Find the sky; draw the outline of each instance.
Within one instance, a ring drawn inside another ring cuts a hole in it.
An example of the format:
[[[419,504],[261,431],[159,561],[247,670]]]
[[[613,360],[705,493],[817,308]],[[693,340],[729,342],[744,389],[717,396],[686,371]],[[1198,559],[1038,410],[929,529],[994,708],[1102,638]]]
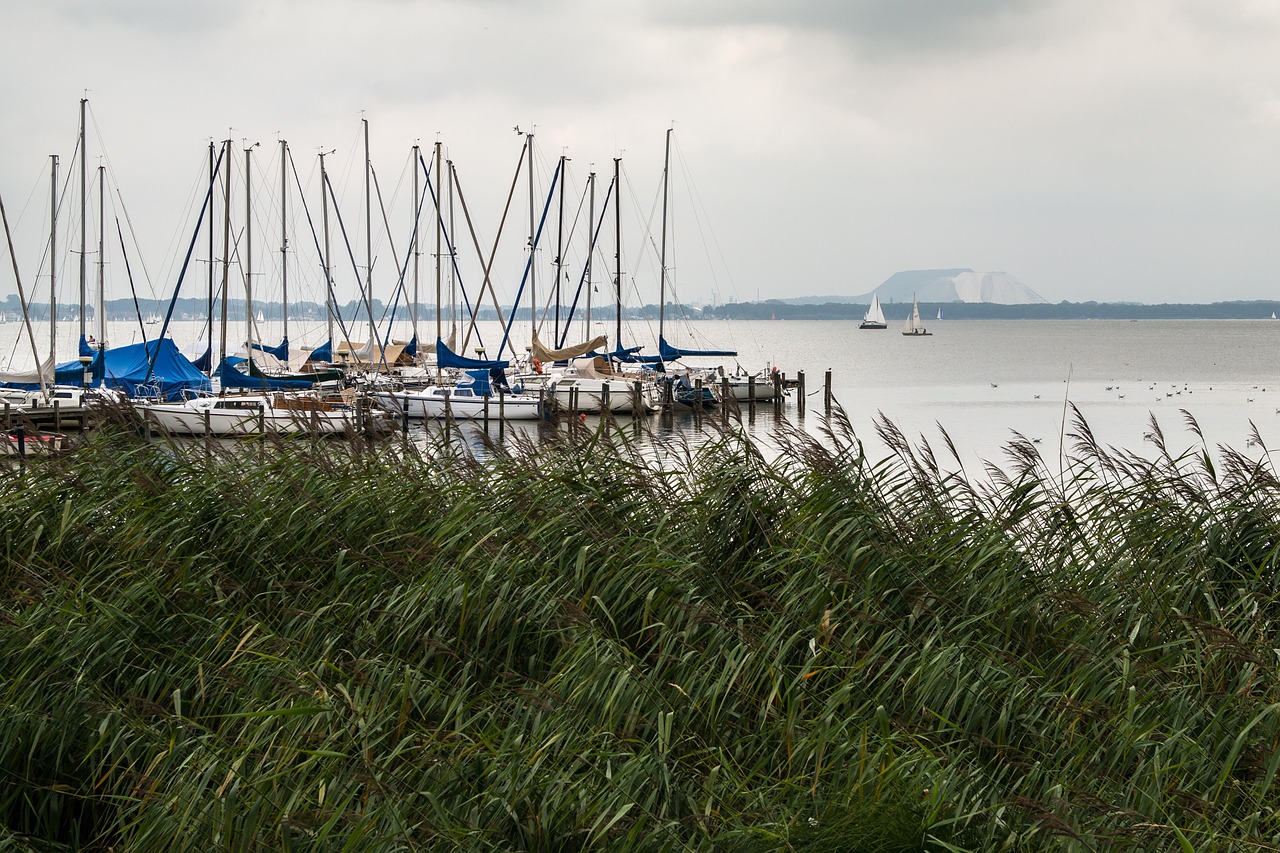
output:
[[[521,175],[500,241],[497,232],[527,134],[534,133],[534,208],[552,199],[533,278],[544,287],[555,255],[559,200],[549,187],[559,157],[566,156],[566,218],[584,222],[588,173],[596,171],[599,198],[621,157],[624,273],[630,302],[657,300],[665,133],[672,128],[667,267],[674,296],[691,303],[866,293],[901,269],[959,268],[1008,272],[1049,301],[1203,302],[1280,297],[1280,5],[1260,0],[619,0],[605,4],[570,0],[191,0],[0,0],[6,38],[0,57],[0,185],[24,288],[47,290],[51,153],[61,157],[59,300],[75,300],[80,205],[75,153],[80,98],[88,97],[88,166],[107,166],[109,241],[119,220],[132,249],[106,248],[104,274],[114,295],[127,295],[126,263],[141,295],[171,296],[204,198],[209,141],[232,140],[238,258],[252,253],[258,294],[279,288],[279,139],[287,139],[298,179],[285,195],[296,298],[316,279],[317,255],[301,202],[319,220],[318,152],[324,152],[351,248],[334,267],[341,295],[354,295],[367,255],[374,256],[375,295],[386,300],[407,254],[413,224],[411,146],[440,144],[456,171],[476,236],[471,239],[457,200],[453,211],[460,275],[476,292],[488,254],[502,301],[510,302],[523,277],[530,207],[528,178]],[[362,119],[368,120],[371,162],[389,222],[365,242]],[[564,251],[566,287],[580,279],[587,229],[579,224]],[[182,294],[199,296],[207,249],[200,237]],[[434,230],[423,225],[422,286],[434,287]],[[244,149],[251,149],[254,221],[244,228]],[[596,254],[598,271],[614,264],[610,222]],[[0,297],[17,291],[5,252]],[[98,240],[94,197],[87,241]]]

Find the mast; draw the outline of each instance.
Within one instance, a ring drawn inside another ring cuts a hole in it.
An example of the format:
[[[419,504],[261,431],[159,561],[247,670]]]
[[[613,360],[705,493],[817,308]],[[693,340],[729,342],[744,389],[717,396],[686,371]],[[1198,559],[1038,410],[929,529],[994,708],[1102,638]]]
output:
[[[413,294],[410,303],[410,319],[412,330],[412,337],[416,340],[418,333],[418,308],[420,297],[419,258],[420,193],[419,184],[420,146],[415,144],[412,148],[413,178],[413,190],[412,194],[413,204],[412,242],[411,251],[413,266]]]
[[[56,154],[51,156],[51,207],[50,230],[50,252],[49,256],[50,272],[50,351],[50,355],[56,357],[57,307],[57,203],[57,190],[59,158]]]
[[[41,365],[40,358],[29,313],[27,309],[28,303],[21,279],[14,249],[11,232],[2,198],[0,198],[0,221],[3,225],[8,250],[18,292],[19,300],[23,310],[23,324],[36,362],[41,391],[47,401],[49,392],[47,379],[44,371],[40,369]]]
[[[660,344],[664,339],[665,297],[667,268],[666,263],[668,199],[670,140],[672,129],[668,128],[666,135],[663,175],[663,195],[662,226],[660,256],[660,289],[659,312],[659,338]]]
[[[334,304],[330,263],[330,238],[327,184],[327,175],[324,162],[325,152],[321,152],[319,155],[320,161],[322,201],[322,219],[324,243],[324,256],[322,262],[324,270],[325,284],[325,298],[328,340],[332,351],[334,316]]]
[[[106,349],[105,275],[105,259],[104,255],[105,241],[105,166],[100,165],[98,169],[99,189],[99,235],[98,258],[98,285],[97,302],[98,336],[97,347],[100,353]]]
[[[213,346],[212,342],[214,290],[215,285],[214,274],[214,249],[215,229],[212,206],[214,201],[212,189],[216,178],[215,165],[214,143],[210,138],[209,147],[209,162],[210,212],[208,227],[208,263],[207,302],[206,311],[208,335],[208,342],[210,350],[210,368],[214,367],[212,361]]]
[[[535,251],[535,242],[536,222],[534,188],[533,133],[528,133],[527,137],[528,157],[529,215],[529,236],[528,243],[530,255],[529,272],[531,327],[535,334],[537,330],[536,266]]]
[[[435,200],[435,223],[436,241],[435,264],[435,306],[436,334],[437,340],[441,340],[443,327],[441,310],[442,300],[442,256],[443,214],[439,192],[433,193]],[[437,177],[437,186],[439,186],[439,176],[441,172],[442,156],[442,144],[438,139],[435,144],[435,173]],[[440,368],[437,361],[437,382],[441,376]]]
[[[616,316],[615,349],[621,349],[622,303],[621,240],[621,227],[620,204],[617,196],[615,198],[615,274]],[[615,195],[618,193],[620,172],[620,158],[614,158],[615,167],[614,180]]]
[[[559,171],[560,169],[559,202],[557,236],[557,248],[555,260],[556,274],[556,281],[554,291],[555,306],[554,319],[554,340],[559,341],[560,329],[561,282],[563,275],[563,236],[564,214],[564,190],[565,186],[564,171],[567,158],[562,154],[560,158]]]
[[[246,212],[245,235],[246,250],[245,261],[245,292],[247,340],[246,345],[248,358],[252,361],[252,346],[255,340],[254,333],[252,278],[253,271],[252,262],[252,219],[251,196],[251,155],[253,146],[248,146],[244,149],[245,159],[245,208]]]
[[[281,138],[280,143],[281,151],[281,274],[283,309],[283,327],[282,340],[288,342],[288,298],[287,275],[287,251],[288,247],[287,230],[287,173],[286,169],[288,156],[287,142]]]
[[[87,171],[85,146],[86,142],[85,117],[87,98],[81,98],[80,105],[80,235],[79,298],[79,338],[84,341],[86,334],[86,324],[85,307],[87,296],[87,271],[86,267],[87,247],[86,243],[87,225]]]
[[[593,170],[588,176],[589,192],[588,241],[588,248],[585,271],[587,291],[587,299],[585,317],[585,331],[584,340],[591,340],[591,311],[593,286],[592,277],[592,263],[594,251],[594,238],[595,218],[594,214],[595,202],[595,188],[596,174]]]
[[[224,209],[223,252],[221,290],[220,346],[219,351],[220,360],[225,358],[227,350],[227,330],[230,256],[232,251],[230,232],[231,202],[231,182],[232,176],[231,159],[231,148],[232,142],[229,137],[224,143],[225,160],[228,164],[226,171],[224,190]]]

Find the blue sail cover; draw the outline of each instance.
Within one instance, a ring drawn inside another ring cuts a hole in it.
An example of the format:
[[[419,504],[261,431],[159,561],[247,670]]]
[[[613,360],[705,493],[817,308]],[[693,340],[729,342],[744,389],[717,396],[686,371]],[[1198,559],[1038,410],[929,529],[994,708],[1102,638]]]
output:
[[[271,355],[283,362],[288,362],[289,354],[289,341],[287,337],[284,337],[281,343],[275,347],[268,347],[262,344],[255,343],[250,345],[252,349],[258,350]]]
[[[78,348],[78,355],[91,357],[95,356],[97,351],[89,344],[85,336],[82,334],[79,339]]]
[[[416,334],[415,334],[408,344],[403,348],[402,353],[411,358],[416,358],[418,341]]]
[[[248,375],[235,368],[225,357],[220,364],[217,373],[222,389],[278,390],[301,389],[311,388],[311,383],[301,381],[281,380]]]
[[[195,367],[203,373],[208,374],[212,365],[211,358],[211,346],[205,350],[203,354],[198,357],[192,362]]]
[[[332,341],[329,340],[319,347],[313,349],[307,359],[307,361],[329,362],[332,361]]]
[[[465,371],[470,380],[460,384],[471,388],[475,394],[482,396],[493,396],[492,388],[490,382],[490,372],[486,369],[473,369]]]
[[[731,357],[737,356],[737,351],[719,350],[697,350],[676,348],[669,345],[664,337],[659,337],[659,356],[666,361],[673,361],[686,356],[708,356]]]
[[[156,340],[109,349],[96,353],[91,366],[93,377],[92,386],[120,390],[130,397],[148,397],[157,392],[163,399],[174,399],[189,391],[211,391],[210,379],[197,369],[193,363],[180,353],[172,340],[166,337]]]
[[[440,367],[447,368],[474,369],[507,368],[510,364],[508,360],[485,360],[470,358],[454,353],[441,339],[437,338],[436,346],[437,362]]]

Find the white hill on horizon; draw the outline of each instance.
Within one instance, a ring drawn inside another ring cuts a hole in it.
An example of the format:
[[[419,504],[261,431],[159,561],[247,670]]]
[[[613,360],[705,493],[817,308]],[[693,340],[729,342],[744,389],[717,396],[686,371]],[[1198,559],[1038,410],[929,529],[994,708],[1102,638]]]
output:
[[[855,296],[810,297],[782,301],[801,304],[827,302],[869,303],[873,292],[878,294],[882,303],[909,302],[914,298],[927,303],[988,303],[1012,305],[1027,304],[1045,304],[1049,302],[1011,274],[1001,271],[979,272],[966,268],[951,269],[901,271],[891,276],[873,291]]]

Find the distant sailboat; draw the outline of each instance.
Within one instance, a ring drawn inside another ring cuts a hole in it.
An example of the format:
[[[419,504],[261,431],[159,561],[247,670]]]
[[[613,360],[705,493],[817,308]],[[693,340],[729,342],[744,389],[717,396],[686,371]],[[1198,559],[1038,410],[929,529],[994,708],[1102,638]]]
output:
[[[943,311],[940,307],[938,310],[937,317],[938,321],[943,319]]]
[[[911,314],[907,317],[902,334],[905,336],[926,336],[931,335],[923,325],[920,315],[918,304],[913,294],[913,305]]]
[[[884,317],[877,294],[873,293],[872,301],[859,327],[861,329],[887,329],[887,324]]]

